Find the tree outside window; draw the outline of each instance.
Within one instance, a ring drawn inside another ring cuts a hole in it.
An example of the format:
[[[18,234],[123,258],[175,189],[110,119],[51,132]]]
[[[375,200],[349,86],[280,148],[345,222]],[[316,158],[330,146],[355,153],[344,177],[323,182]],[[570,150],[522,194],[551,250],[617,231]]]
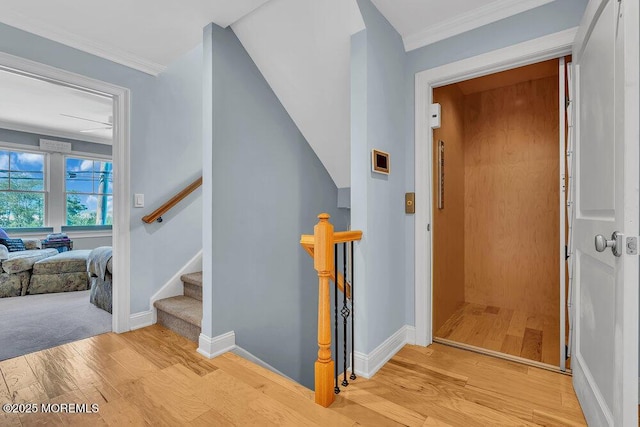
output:
[[[43,154],[4,150],[0,150],[0,227],[5,228],[30,227],[44,227],[45,213],[45,158]]]
[[[67,157],[65,163],[66,218],[66,224],[70,226],[113,225],[113,182],[112,163],[92,159]]]

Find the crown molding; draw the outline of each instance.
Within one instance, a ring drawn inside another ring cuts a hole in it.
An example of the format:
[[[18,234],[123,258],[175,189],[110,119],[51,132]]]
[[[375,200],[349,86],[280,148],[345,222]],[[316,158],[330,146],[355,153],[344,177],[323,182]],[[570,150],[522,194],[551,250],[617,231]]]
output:
[[[479,8],[473,9],[463,14],[428,27],[403,37],[403,43],[407,52],[483,26],[543,5],[551,2],[554,0],[498,0]]]
[[[153,76],[157,76],[161,72],[165,70],[166,66],[143,58],[126,51],[108,46],[80,36],[38,20],[29,17],[11,10],[2,11],[0,21],[8,25],[62,44],[131,68]]]
[[[20,123],[11,122],[0,120],[0,129],[4,129],[40,135],[88,142],[108,145],[112,145],[112,140],[83,133],[79,134],[72,132],[60,130]]]

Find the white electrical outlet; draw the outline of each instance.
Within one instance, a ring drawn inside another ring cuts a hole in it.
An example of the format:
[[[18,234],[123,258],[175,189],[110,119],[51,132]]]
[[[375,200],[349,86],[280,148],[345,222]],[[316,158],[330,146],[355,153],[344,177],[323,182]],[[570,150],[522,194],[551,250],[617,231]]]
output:
[[[135,194],[134,197],[134,207],[136,208],[140,208],[144,207],[144,194]]]

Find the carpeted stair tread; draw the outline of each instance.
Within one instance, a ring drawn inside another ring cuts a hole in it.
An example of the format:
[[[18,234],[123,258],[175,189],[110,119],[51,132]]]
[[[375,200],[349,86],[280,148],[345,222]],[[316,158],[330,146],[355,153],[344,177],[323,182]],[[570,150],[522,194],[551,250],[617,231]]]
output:
[[[184,283],[196,286],[202,287],[202,272],[194,272],[196,273],[191,273],[185,274],[181,276],[181,281]]]
[[[200,327],[202,318],[202,302],[193,298],[186,296],[177,296],[160,300],[154,302],[154,306],[158,309],[167,313],[190,324]]]
[[[197,300],[202,301],[202,293],[203,289],[202,284],[202,272],[198,272],[192,273],[185,274],[180,277],[183,282],[183,293],[184,295]]]

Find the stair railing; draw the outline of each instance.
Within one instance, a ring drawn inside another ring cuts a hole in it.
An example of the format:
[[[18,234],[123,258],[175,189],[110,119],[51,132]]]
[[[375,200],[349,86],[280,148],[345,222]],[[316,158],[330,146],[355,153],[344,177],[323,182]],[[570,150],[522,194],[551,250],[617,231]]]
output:
[[[319,289],[318,310],[318,358],[314,365],[315,375],[315,402],[325,407],[330,405],[340,391],[338,373],[338,364],[334,363],[331,353],[331,326],[330,281],[334,281],[334,310],[335,354],[338,359],[339,326],[338,313],[342,315],[343,347],[343,380],[340,384],[344,387],[348,386],[347,376],[348,350],[348,321],[351,316],[351,380],[355,380],[354,365],[354,353],[353,346],[355,326],[354,309],[354,301],[353,242],[362,239],[362,231],[356,231],[334,232],[333,226],[329,221],[330,215],[323,213],[318,216],[319,222],[314,226],[314,235],[301,235],[300,245],[314,258],[314,267],[318,274]],[[342,272],[337,271],[340,245],[342,245]],[[347,251],[350,255],[350,269],[347,268]],[[339,291],[342,291],[342,305],[339,306]],[[350,251],[346,249],[350,242]]]
[[[202,185],[202,177],[201,176],[182,190],[153,212],[143,217],[142,216],[142,221],[149,224],[155,221],[161,222],[163,221],[162,216],[163,215],[177,204]]]

